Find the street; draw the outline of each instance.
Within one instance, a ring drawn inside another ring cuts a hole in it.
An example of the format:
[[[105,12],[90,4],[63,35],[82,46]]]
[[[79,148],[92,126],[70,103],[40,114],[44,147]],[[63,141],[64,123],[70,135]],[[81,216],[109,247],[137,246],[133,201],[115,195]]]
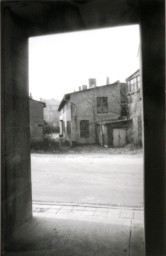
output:
[[[33,201],[39,201],[68,204],[87,204],[132,207],[143,207],[143,159],[142,155],[108,155],[82,154],[74,155],[66,154],[62,155],[50,154],[31,154],[32,182],[32,195]]]

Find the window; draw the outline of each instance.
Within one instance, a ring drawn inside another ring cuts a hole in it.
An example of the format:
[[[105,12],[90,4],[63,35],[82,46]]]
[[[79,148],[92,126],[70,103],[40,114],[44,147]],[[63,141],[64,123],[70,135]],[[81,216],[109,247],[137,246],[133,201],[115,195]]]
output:
[[[80,123],[80,137],[83,138],[88,138],[89,136],[89,120],[81,120]]]
[[[130,81],[128,81],[128,94],[130,92],[131,88]]]
[[[67,133],[70,138],[71,136],[71,121],[67,121]]]
[[[121,104],[121,116],[126,116],[128,114],[127,111],[127,104],[123,103],[125,104]]]
[[[138,89],[140,89],[140,76],[137,76],[137,79]]]
[[[132,79],[133,80],[128,81],[128,92],[136,92],[140,87],[140,77],[138,76]]]
[[[132,78],[131,83],[131,92],[135,91],[134,90],[134,80]]]
[[[106,97],[97,97],[97,113],[108,113],[108,98]]]
[[[76,116],[76,106],[73,102],[71,105],[71,114],[72,116]]]

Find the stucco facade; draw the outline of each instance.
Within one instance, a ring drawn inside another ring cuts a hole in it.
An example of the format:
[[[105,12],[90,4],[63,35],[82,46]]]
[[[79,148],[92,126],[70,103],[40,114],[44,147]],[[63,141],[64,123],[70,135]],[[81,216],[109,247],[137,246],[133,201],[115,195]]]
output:
[[[47,105],[43,102],[37,101],[30,98],[30,138],[31,142],[40,141],[44,140],[43,139],[43,135],[44,119],[43,108]]]
[[[105,85],[83,90],[69,94],[66,94],[61,102],[58,110],[60,111],[60,133],[63,138],[71,143],[74,142],[82,144],[89,144],[100,143],[99,140],[100,140],[98,131],[97,130],[97,125],[99,126],[101,122],[106,121],[114,120],[118,120],[122,118],[122,102],[124,101],[124,97],[123,90],[126,89],[126,84],[118,81],[113,84]]]
[[[134,144],[139,145],[137,144],[142,144],[142,108],[143,110],[142,101],[142,91],[140,77],[140,71],[138,70],[126,79],[127,87],[127,96],[129,117],[131,121],[130,124],[128,131],[128,141]]]

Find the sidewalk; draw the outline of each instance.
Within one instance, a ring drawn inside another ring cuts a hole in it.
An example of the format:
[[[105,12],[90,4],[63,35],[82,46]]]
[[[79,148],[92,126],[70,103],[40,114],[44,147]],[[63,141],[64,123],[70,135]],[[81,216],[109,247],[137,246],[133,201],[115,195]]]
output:
[[[144,256],[144,239],[143,216],[143,209],[137,209],[114,207],[106,207],[87,205],[65,205],[46,203],[33,202],[33,219],[22,226],[15,234],[9,246],[8,251],[3,255],[8,256]]]
[[[141,208],[116,207],[115,207],[96,205],[88,205],[84,204],[80,205],[75,205],[48,203],[47,204],[39,202],[33,202],[33,216],[36,217],[54,218],[81,219],[79,220],[84,219],[92,221],[96,221],[101,220],[105,222],[116,222],[123,219],[132,221],[131,220],[139,222],[143,227],[143,209]],[[87,219],[87,216],[91,218]]]

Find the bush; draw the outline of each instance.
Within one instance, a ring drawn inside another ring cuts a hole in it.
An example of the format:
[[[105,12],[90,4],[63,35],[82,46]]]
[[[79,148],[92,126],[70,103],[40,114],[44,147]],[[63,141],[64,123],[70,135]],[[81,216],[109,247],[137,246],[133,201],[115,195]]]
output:
[[[47,126],[44,126],[44,131],[43,129],[44,134],[58,133],[59,133],[59,127],[58,126],[54,127],[49,125],[45,125]]]
[[[35,142],[31,142],[31,150],[37,150],[50,151],[54,151],[55,149],[59,149],[59,142],[51,139],[52,138],[46,137],[43,141]]]
[[[48,124],[47,126],[44,126],[43,133],[46,134],[50,134],[51,132],[51,128]]]

